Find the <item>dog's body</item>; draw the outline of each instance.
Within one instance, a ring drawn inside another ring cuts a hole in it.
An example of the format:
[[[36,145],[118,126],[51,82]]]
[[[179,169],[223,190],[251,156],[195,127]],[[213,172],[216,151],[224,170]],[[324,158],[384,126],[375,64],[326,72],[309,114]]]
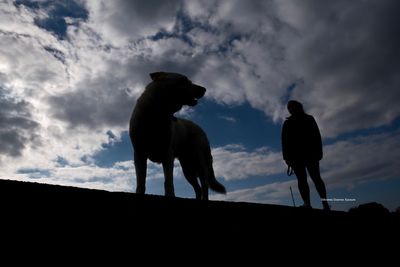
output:
[[[162,163],[165,177],[165,196],[174,196],[173,175],[173,166],[175,157],[179,159],[185,177],[194,188],[197,199],[208,200],[208,187],[216,192],[225,193],[225,188],[215,178],[212,163],[212,157],[209,143],[206,135],[200,127],[191,121],[177,118],[172,115],[184,105],[193,106],[197,104],[197,99],[202,97],[206,90],[202,87],[194,84],[185,76],[175,73],[158,72],[150,75],[153,81],[147,87],[137,102],[130,121],[130,136],[134,149],[134,157],[137,180],[136,193],[145,194],[145,183],[147,167],[147,159],[158,163]],[[201,186],[197,183],[197,176],[200,180]]]

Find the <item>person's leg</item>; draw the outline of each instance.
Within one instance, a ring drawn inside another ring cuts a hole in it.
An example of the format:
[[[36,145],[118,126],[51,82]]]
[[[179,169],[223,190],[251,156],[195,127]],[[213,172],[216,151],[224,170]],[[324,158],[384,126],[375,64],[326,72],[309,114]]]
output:
[[[329,205],[327,201],[327,196],[325,184],[322,179],[320,174],[319,161],[309,161],[311,162],[307,162],[306,167],[319,195],[322,201],[323,207],[326,211],[330,209]]]
[[[292,167],[297,178],[298,182],[298,187],[305,206],[309,206],[311,207],[309,186],[307,182],[307,175],[305,165],[302,163],[296,162],[298,163],[293,163],[291,167]]]

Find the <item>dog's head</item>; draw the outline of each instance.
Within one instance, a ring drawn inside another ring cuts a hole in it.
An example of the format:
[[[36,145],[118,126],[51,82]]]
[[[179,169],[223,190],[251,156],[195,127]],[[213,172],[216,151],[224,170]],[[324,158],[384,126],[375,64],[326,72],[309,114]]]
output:
[[[193,83],[186,76],[177,73],[161,72],[150,73],[151,80],[158,85],[157,88],[162,92],[160,92],[166,102],[168,102],[173,112],[175,112],[181,109],[183,105],[194,106],[198,103],[198,99],[204,96],[206,89],[203,87]]]

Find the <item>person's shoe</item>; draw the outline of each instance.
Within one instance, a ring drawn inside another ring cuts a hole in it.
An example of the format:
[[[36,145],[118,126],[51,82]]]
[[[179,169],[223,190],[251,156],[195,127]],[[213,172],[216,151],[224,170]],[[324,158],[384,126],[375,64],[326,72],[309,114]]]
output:
[[[304,204],[298,207],[301,207],[299,208],[312,209],[312,206],[309,204]]]
[[[326,202],[321,203],[323,204],[323,210],[330,211],[331,210],[330,205]]]

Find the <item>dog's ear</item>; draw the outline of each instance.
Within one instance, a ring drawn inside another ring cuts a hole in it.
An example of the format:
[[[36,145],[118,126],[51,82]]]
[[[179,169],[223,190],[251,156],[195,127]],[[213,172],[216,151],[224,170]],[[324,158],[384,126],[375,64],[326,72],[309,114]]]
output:
[[[161,79],[166,77],[167,74],[164,72],[153,72],[155,73],[150,73],[150,76],[153,81],[157,81]]]

